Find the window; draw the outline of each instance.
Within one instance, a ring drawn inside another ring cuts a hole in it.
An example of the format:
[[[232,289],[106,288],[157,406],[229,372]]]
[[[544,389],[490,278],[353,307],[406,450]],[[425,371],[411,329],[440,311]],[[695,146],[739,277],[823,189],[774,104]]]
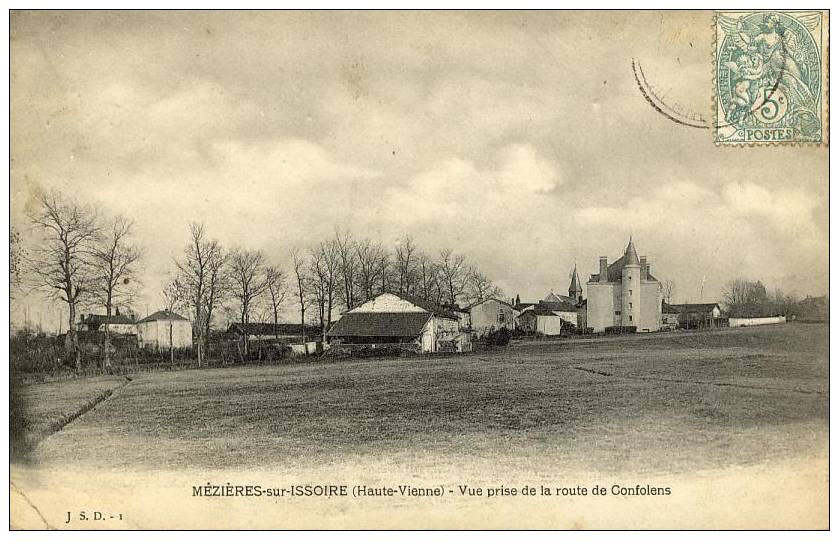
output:
[[[632,296],[632,292],[633,292],[630,288],[629,292],[629,296]]]
[[[629,320],[631,323],[633,319],[631,314],[629,317]]]
[[[621,314],[621,312],[620,311],[616,311],[613,313],[617,316],[620,316]]]
[[[499,312],[498,315],[497,320],[498,318],[498,323],[502,325],[505,324],[505,315],[503,312]]]
[[[633,305],[632,306],[632,302],[629,302],[629,309],[632,309]]]

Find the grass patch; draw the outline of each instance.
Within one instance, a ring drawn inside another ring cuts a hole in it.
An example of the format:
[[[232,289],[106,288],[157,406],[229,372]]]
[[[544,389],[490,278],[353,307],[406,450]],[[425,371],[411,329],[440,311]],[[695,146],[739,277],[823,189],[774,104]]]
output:
[[[627,468],[681,471],[722,465],[754,463],[782,456],[827,452],[827,328],[821,325],[793,325],[581,341],[529,342],[486,354],[199,370],[138,375],[128,387],[37,447],[35,456],[41,462],[106,464],[123,469],[290,467],[388,455],[401,462],[429,456],[450,468],[474,457],[488,457],[499,464],[556,470],[573,464],[603,470]],[[31,410],[36,420],[49,411]],[[795,387],[811,393],[786,391]]]

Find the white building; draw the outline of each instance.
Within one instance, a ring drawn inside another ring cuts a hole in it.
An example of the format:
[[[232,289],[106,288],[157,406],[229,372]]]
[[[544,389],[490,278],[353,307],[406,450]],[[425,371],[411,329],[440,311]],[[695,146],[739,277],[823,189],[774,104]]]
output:
[[[191,348],[193,340],[192,333],[192,323],[187,319],[175,313],[167,311],[158,311],[136,323],[139,348],[151,348],[161,350]]]
[[[597,332],[601,332],[610,327],[634,327],[639,332],[657,331],[661,328],[662,316],[662,294],[661,283],[650,273],[650,265],[644,255],[639,258],[631,238],[623,256],[609,265],[606,257],[601,255],[599,273],[592,274],[587,284],[587,326]]]
[[[495,298],[490,298],[472,305],[469,309],[469,326],[474,332],[476,336],[481,337],[485,335],[491,330],[498,330],[503,327],[511,331],[515,329],[515,320],[518,314],[511,304]]]

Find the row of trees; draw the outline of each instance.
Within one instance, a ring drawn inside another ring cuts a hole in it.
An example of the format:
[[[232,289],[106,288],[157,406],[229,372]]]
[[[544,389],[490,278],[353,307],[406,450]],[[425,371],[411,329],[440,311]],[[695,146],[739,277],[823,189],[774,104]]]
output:
[[[463,256],[446,247],[432,254],[421,250],[411,236],[405,236],[392,246],[341,231],[307,249],[292,249],[290,271],[269,261],[264,251],[235,247],[227,250],[200,222],[189,225],[189,242],[174,262],[172,273],[161,294],[164,309],[183,313],[192,319],[199,364],[205,359],[213,323],[221,314],[241,321],[244,331],[244,352],[248,352],[247,325],[255,320],[278,323],[290,297],[300,314],[301,336],[304,340],[307,320],[315,321],[324,335],[337,311],[348,310],[384,291],[411,294],[439,305],[457,305],[501,296],[501,290]],[[104,308],[104,367],[111,368],[111,320],[116,308],[129,308],[142,287],[139,280],[143,250],[135,243],[132,220],[109,214],[55,191],[41,195],[30,221],[39,238],[33,249],[24,251],[19,235],[13,231],[10,238],[10,272],[13,289],[38,290],[67,307],[68,331],[64,341],[66,352],[80,371],[82,362],[76,320],[81,307]]]
[[[136,278],[143,252],[132,240],[133,222],[122,217],[110,217],[86,205],[81,204],[56,192],[41,195],[38,207],[30,218],[33,226],[41,238],[39,244],[23,254],[18,236],[11,238],[12,286],[23,285],[21,265],[25,265],[30,278],[25,282],[53,299],[65,303],[68,309],[69,326],[65,342],[67,356],[73,356],[76,370],[81,370],[81,353],[75,319],[81,305],[93,305],[105,308],[106,316],[104,335],[104,367],[110,368],[111,357],[110,322],[114,309],[122,305],[130,304],[140,286]]]
[[[502,295],[500,289],[461,255],[447,248],[432,256],[420,250],[411,236],[404,236],[392,249],[369,239],[357,239],[349,232],[336,231],[333,237],[304,250],[294,249],[291,253],[291,268],[288,273],[279,265],[270,263],[262,251],[237,248],[226,250],[216,239],[209,236],[204,224],[190,224],[190,241],[175,263],[173,276],[162,293],[167,310],[187,310],[195,322],[199,365],[206,350],[215,314],[222,309],[242,322],[244,351],[248,355],[248,324],[255,318],[259,320],[270,319],[276,324],[288,298],[292,298],[299,313],[301,337],[305,342],[306,319],[315,319],[324,337],[336,312],[350,309],[382,292],[411,294],[442,306],[481,300]]]
[[[786,316],[795,314],[799,299],[794,293],[786,294],[779,288],[769,293],[764,285],[760,280],[755,281],[739,278],[729,282],[723,294],[723,302],[730,317],[749,317],[782,315]]]

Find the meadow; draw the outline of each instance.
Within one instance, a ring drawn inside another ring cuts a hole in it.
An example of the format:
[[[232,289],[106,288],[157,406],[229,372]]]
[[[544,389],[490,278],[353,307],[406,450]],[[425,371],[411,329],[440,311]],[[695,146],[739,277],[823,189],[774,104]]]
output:
[[[23,391],[27,424],[42,432],[104,392],[119,389],[39,443],[25,459],[26,463],[47,466],[107,464],[111,470],[140,471],[213,468],[223,469],[290,468],[390,457],[395,463],[410,464],[419,460],[442,471],[478,460],[509,469],[682,472],[758,463],[795,456],[826,456],[828,412],[828,325],[790,325],[594,339],[515,342],[507,348],[472,354],[393,359],[359,360],[137,374],[129,382],[120,378],[98,378],[29,385]]]

